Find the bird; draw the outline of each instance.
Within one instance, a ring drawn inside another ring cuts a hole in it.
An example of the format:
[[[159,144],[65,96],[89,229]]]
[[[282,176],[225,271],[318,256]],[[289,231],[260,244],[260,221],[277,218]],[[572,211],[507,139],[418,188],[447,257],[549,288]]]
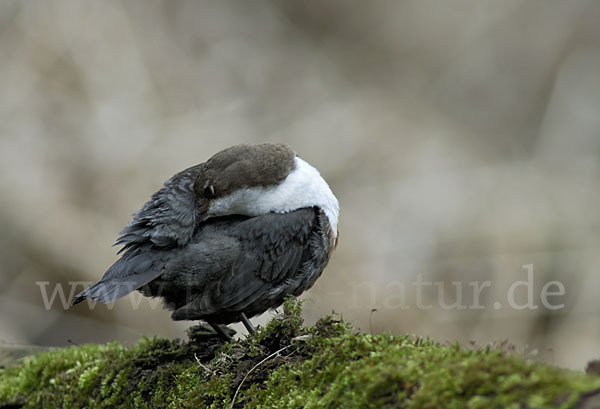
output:
[[[122,246],[118,253],[122,256],[108,269],[100,280],[75,296],[73,305],[89,299],[110,303],[136,290],[148,297],[161,297],[173,320],[201,320],[210,325],[222,338],[233,339],[225,325],[241,321],[250,333],[256,330],[249,319],[282,305],[287,295],[298,296],[310,288],[321,275],[337,245],[338,235],[339,201],[317,169],[301,158],[288,145],[265,143],[235,145],[218,152],[204,162],[175,174],[134,214],[132,219],[120,233],[115,245]]]

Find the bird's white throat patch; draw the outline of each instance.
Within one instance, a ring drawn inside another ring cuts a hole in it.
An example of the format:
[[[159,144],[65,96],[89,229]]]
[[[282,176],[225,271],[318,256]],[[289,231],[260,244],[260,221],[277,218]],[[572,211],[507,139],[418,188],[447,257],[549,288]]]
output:
[[[236,214],[255,216],[272,212],[284,213],[307,207],[319,206],[326,214],[335,237],[337,237],[337,229],[339,213],[339,204],[337,199],[326,182],[321,176],[318,170],[297,156],[295,162],[295,167],[283,182],[275,186],[247,188],[240,189],[226,196],[213,201],[207,213],[211,216],[220,216]]]

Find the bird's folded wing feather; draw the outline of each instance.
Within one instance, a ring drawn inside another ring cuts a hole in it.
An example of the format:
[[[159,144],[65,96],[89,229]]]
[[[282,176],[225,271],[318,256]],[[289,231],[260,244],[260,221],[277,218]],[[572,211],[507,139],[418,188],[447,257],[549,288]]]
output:
[[[182,310],[179,314],[187,314],[193,312],[207,315],[220,310],[241,311],[267,291],[272,290],[294,276],[300,267],[315,223],[316,210],[312,208],[306,208],[283,214],[272,213],[251,218],[241,222],[235,234],[240,243],[240,252],[230,269],[219,279],[205,289],[204,296]],[[178,314],[176,310],[173,317],[177,319]]]
[[[201,164],[187,169],[175,175],[165,183],[163,187],[153,195],[149,201],[138,211],[134,215],[133,219],[121,232],[116,244],[124,246],[120,251],[148,242],[160,247],[182,246],[189,242],[194,232],[199,217],[194,195],[194,181]]]

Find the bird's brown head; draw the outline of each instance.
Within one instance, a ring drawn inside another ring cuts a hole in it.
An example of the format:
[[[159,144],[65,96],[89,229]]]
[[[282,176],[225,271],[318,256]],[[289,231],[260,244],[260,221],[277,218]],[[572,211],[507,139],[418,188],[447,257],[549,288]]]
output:
[[[203,210],[208,209],[210,201],[226,196],[239,189],[274,186],[282,182],[290,173],[294,167],[294,159],[296,155],[288,146],[281,144],[261,144],[257,145],[236,145],[219,152],[201,165],[194,186],[194,191],[198,206]]]

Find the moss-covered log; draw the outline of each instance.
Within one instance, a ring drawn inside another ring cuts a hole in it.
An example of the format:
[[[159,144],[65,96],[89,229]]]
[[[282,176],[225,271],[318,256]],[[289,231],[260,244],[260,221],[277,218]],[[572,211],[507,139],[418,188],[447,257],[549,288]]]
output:
[[[302,328],[300,306],[288,300],[281,316],[275,318],[263,329],[246,339],[223,344],[205,327],[194,327],[187,342],[145,338],[133,347],[125,347],[118,343],[79,346],[54,350],[26,358],[14,367],[4,368],[0,374],[0,408],[75,408],[79,407],[102,408],[124,407],[139,408],[167,407],[174,408],[449,408],[584,408],[590,405],[600,387],[600,378],[539,363],[502,348],[464,348],[457,345],[445,345],[412,336],[373,335],[353,332],[348,324],[330,315],[309,328]]]

